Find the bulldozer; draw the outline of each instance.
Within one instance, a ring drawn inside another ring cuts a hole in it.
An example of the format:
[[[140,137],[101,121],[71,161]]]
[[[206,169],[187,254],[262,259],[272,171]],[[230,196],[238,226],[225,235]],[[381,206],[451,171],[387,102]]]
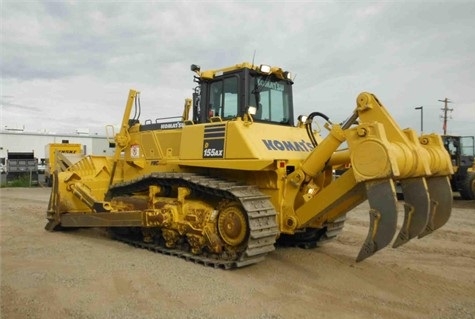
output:
[[[50,143],[45,146],[46,166],[45,172],[44,174],[45,184],[50,187],[52,186],[52,180],[51,175],[55,170],[64,171],[70,166],[76,161],[82,157],[83,149],[81,144],[73,143],[70,144],[66,139],[61,143]]]
[[[116,146],[114,156],[88,155],[62,172],[55,172],[47,213],[46,231],[57,231],[72,228],[94,227],[105,228],[113,238],[135,246],[217,268],[230,269],[259,263],[280,244],[304,247],[314,247],[321,242],[335,238],[343,229],[347,213],[367,199],[369,204],[369,230],[355,261],[362,261],[393,242],[393,247],[401,246],[416,237],[423,237],[443,226],[451,216],[452,194],[449,178],[454,172],[440,135],[428,134],[418,137],[413,129],[401,129],[374,93],[363,92],[356,97],[356,105],[344,121],[336,123],[319,110],[295,119],[292,92],[294,82],[291,73],[279,67],[245,62],[228,67],[202,71],[198,65],[191,65],[195,85],[191,98],[186,99],[181,116],[141,120],[140,92],[131,89],[128,95],[120,129],[110,130]],[[401,184],[405,197],[403,222],[398,226],[398,205],[395,188],[396,181]],[[349,167],[338,179],[333,176],[334,167]],[[313,125],[318,120],[324,122],[325,135]]]
[[[442,139],[445,147],[451,159],[454,170],[454,173],[450,179],[453,192],[459,192],[461,198],[465,200],[475,200],[475,136],[442,135]]]

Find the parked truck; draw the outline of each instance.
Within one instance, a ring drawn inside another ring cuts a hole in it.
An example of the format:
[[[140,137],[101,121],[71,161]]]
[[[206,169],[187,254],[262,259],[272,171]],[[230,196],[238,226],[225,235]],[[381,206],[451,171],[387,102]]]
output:
[[[6,178],[7,184],[14,180],[22,179],[29,180],[29,184],[33,184],[38,183],[38,159],[34,157],[34,152],[7,152],[6,171]]]

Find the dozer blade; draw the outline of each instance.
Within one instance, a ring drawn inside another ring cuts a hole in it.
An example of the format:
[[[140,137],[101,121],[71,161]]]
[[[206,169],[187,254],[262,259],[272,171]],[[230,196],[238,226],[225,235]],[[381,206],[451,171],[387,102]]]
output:
[[[356,259],[357,262],[361,261],[373,255],[374,253],[388,245],[392,240],[395,234],[397,225],[397,204],[395,188],[392,179],[386,179],[388,180],[366,182],[366,189],[368,200],[370,207],[370,225],[367,237]]]
[[[408,241],[422,233],[428,224],[430,209],[430,202],[428,188],[425,180],[422,176],[417,178],[405,179],[400,182],[404,196],[405,203],[404,206],[405,212],[403,225],[393,245],[393,248],[398,247],[408,242]]]
[[[417,238],[421,238],[431,233],[435,230],[443,226],[449,219],[451,213],[453,198],[449,178],[448,176],[436,176],[438,177],[426,178],[430,199],[430,210],[429,219],[424,231]]]

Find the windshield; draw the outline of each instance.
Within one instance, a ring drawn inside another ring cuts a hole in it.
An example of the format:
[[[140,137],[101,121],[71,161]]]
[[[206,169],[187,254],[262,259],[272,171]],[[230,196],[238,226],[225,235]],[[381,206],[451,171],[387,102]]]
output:
[[[461,137],[461,155],[464,156],[475,156],[475,144],[474,137],[472,136],[465,136]]]
[[[291,84],[283,80],[278,79],[273,76],[256,75],[254,77],[254,81],[250,81],[250,97],[249,106],[257,106],[257,113],[252,117],[256,120],[268,121],[283,124],[291,124]]]

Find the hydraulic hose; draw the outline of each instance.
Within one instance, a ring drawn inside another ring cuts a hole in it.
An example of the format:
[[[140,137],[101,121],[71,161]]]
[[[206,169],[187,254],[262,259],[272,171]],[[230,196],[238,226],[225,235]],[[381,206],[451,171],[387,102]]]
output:
[[[311,125],[315,116],[317,116],[321,117],[326,120],[329,124],[332,124],[328,116],[320,112],[313,112],[309,114],[305,123],[306,130],[310,140],[314,147],[316,147],[318,144],[312,131],[312,129]]]

